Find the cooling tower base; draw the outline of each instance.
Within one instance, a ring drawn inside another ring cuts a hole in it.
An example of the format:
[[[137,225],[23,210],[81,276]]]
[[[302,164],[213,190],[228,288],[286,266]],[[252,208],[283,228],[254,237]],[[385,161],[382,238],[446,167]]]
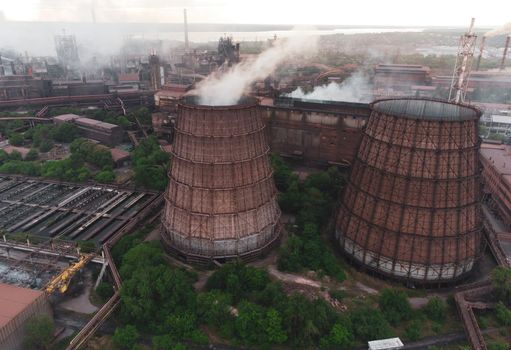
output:
[[[270,252],[275,247],[279,245],[282,230],[282,226],[280,224],[275,226],[275,231],[273,236],[266,242],[262,245],[247,251],[240,252],[236,254],[224,254],[220,253],[216,254],[212,252],[209,254],[200,254],[188,251],[184,246],[178,247],[175,241],[173,242],[170,235],[166,234],[165,231],[164,224],[160,226],[162,243],[167,253],[172,256],[193,265],[200,266],[208,266],[215,262],[222,264],[230,261],[239,260],[245,262],[250,262],[258,259]]]
[[[340,240],[342,253],[352,264],[366,271],[385,278],[407,283],[409,285],[425,287],[438,287],[457,284],[470,276],[475,264],[475,260],[471,259],[457,264],[421,264],[412,262],[393,260],[382,256],[378,257],[375,253],[364,249],[348,239],[341,239]],[[337,231],[337,236],[341,236]]]

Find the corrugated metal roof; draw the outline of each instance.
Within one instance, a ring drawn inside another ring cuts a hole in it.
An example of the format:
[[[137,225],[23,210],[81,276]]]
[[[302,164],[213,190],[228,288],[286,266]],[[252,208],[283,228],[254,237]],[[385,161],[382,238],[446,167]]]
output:
[[[78,125],[88,126],[110,130],[111,129],[118,128],[118,126],[114,124],[99,121],[94,119],[86,118],[80,118],[75,120],[75,123]]]
[[[13,319],[39,297],[44,293],[41,291],[18,287],[6,284],[0,284],[0,328],[6,325],[9,321]]]

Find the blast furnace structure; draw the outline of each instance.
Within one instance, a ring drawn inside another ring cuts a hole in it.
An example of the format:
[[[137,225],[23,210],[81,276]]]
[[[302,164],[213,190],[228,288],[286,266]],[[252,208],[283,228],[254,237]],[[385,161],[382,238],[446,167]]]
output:
[[[418,284],[439,284],[458,281],[469,273],[481,251],[482,227],[480,200],[481,185],[480,178],[478,123],[481,112],[469,106],[441,101],[409,98],[380,100],[371,104],[371,114],[359,148],[342,202],[336,226],[336,236],[344,253],[355,262],[377,273]]]
[[[166,205],[162,222],[162,240],[168,252],[199,264],[214,260],[220,262],[236,258],[247,260],[256,257],[265,251],[279,238],[280,230],[279,222],[281,213],[276,200],[277,193],[268,156],[269,147],[265,134],[265,128],[256,99],[244,98],[236,106],[209,106],[199,105],[195,96],[188,96],[179,104],[173,144],[168,188],[165,195]]]

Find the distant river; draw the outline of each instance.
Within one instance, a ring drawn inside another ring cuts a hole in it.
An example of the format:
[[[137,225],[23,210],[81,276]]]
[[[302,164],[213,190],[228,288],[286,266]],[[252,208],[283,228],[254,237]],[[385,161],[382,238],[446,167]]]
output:
[[[220,37],[227,35],[232,37],[235,42],[250,41],[262,41],[273,38],[275,34],[278,37],[290,37],[299,35],[312,36],[316,36],[338,34],[353,34],[376,33],[399,32],[422,32],[426,28],[381,28],[376,27],[372,28],[348,28],[328,30],[288,30],[266,31],[223,32],[189,32],[189,41],[194,42],[201,43],[213,41],[217,41]],[[142,36],[146,38],[184,41],[184,34],[179,32],[160,32],[158,33],[147,33]]]
[[[93,56],[103,56],[117,53],[127,38],[139,38],[176,41],[184,42],[183,26],[179,24],[145,23],[70,23],[40,22],[0,22],[0,50],[3,54],[5,49],[12,49],[24,54],[25,52],[30,56],[46,55],[55,56],[55,45],[54,36],[63,33],[75,35],[80,55],[84,60],[89,59]],[[299,30],[284,30],[283,26],[276,26],[218,25],[214,27],[204,28],[205,26],[190,24],[189,41],[199,43],[214,42],[224,35],[232,36],[235,42],[273,39],[273,36],[286,37],[297,35],[316,35],[403,32],[421,32],[427,28],[421,27],[335,27],[315,29]]]

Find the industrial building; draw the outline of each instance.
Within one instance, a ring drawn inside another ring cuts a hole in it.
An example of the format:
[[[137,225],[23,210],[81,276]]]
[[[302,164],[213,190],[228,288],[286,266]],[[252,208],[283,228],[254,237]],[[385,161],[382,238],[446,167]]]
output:
[[[123,136],[123,130],[120,126],[73,114],[65,114],[54,117],[53,120],[55,124],[72,123],[77,126],[84,137],[98,141],[106,145],[113,146],[122,142]]]
[[[103,243],[132,218],[155,199],[156,195],[152,193],[140,192],[104,186],[68,183],[19,177],[2,176],[0,178],[0,230],[7,233],[17,233],[22,232],[49,238],[62,238],[68,240],[92,240]]]
[[[196,104],[195,97],[186,97],[179,106],[172,149],[173,157],[169,172],[169,182],[165,197],[166,205],[163,216],[161,236],[165,247],[171,253],[182,257],[191,262],[204,263],[211,261],[221,262],[236,258],[247,260],[263,254],[280,236],[279,220],[281,213],[276,200],[277,194],[268,157],[269,148],[265,135],[265,127],[256,99],[246,98],[235,106],[205,106]]]
[[[381,100],[371,104],[371,114],[360,145],[344,195],[337,221],[336,236],[342,250],[352,261],[380,274],[418,284],[436,284],[456,281],[464,277],[472,270],[481,250],[481,230],[479,140],[476,128],[481,112],[473,107],[440,101],[408,98]]]
[[[414,88],[431,85],[431,69],[427,66],[407,64],[378,64],[374,70],[374,89],[379,96],[388,95],[410,94]]]
[[[32,77],[33,76],[21,75],[13,75],[9,76],[0,76],[0,101],[20,99],[37,98],[41,98],[49,96],[51,92],[51,81]]]
[[[0,283],[0,348],[4,350],[21,350],[25,349],[24,345],[25,325],[32,317],[39,316],[47,316],[52,318],[52,310],[46,295],[43,291],[22,288],[6,284]]]
[[[286,157],[300,159],[309,164],[335,164],[347,166],[353,161],[362,135],[361,131],[368,119],[370,112],[369,105],[365,103],[341,102],[297,99],[288,97],[272,98],[265,97],[260,99],[259,107],[265,125],[271,150]],[[161,135],[172,135],[173,126],[171,117],[176,113],[177,105],[180,98],[186,93],[186,89],[166,90],[159,90],[155,95],[156,104],[163,113],[153,116],[153,125],[155,132]]]
[[[490,143],[483,143],[481,147],[481,161],[483,168],[482,175],[484,182],[484,189],[485,197],[490,200],[490,204],[498,213],[507,228],[511,230],[511,145],[507,145]]]

